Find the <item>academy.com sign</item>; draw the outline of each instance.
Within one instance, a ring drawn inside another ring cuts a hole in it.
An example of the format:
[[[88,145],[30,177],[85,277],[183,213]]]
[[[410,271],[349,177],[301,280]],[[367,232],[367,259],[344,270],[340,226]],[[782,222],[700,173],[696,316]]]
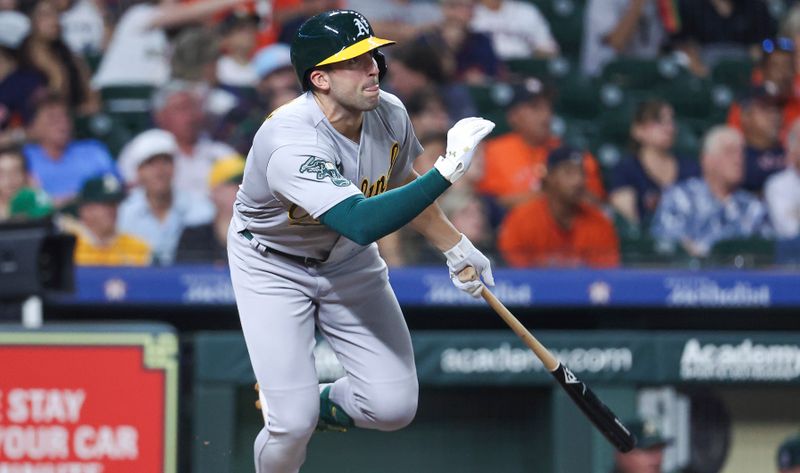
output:
[[[475,348],[447,348],[441,352],[440,365],[442,372],[449,374],[497,373],[514,373],[537,372],[543,371],[544,367],[541,362],[530,349],[515,347],[508,343],[503,343],[499,346],[492,348],[487,347]],[[559,350],[553,350],[553,354],[565,364],[574,372],[579,373],[586,372],[591,373],[610,372],[615,373],[631,371],[633,364],[633,352],[628,348],[620,347],[610,348],[571,348]]]
[[[694,337],[685,343],[680,362],[680,378],[686,380],[721,381],[788,381],[800,378],[800,346],[792,344],[758,344],[747,338],[738,344],[719,344],[709,343],[703,344]]]

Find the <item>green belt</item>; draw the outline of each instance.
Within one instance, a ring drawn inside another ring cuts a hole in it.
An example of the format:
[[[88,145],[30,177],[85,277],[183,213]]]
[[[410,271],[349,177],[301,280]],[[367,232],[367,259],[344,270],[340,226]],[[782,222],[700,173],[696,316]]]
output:
[[[266,252],[275,254],[291,260],[305,266],[314,266],[325,262],[324,260],[296,255],[283,252],[269,247],[260,242],[256,242],[263,247]],[[248,230],[246,229],[239,232],[243,237],[249,241],[254,240],[254,235]]]

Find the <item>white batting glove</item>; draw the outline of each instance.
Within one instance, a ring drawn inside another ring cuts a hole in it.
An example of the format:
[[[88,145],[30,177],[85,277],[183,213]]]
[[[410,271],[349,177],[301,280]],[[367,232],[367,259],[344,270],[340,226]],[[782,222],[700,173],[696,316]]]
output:
[[[469,117],[458,121],[447,133],[446,155],[439,157],[434,166],[444,178],[454,184],[469,168],[476,147],[480,140],[490,133],[495,126],[494,122],[478,117]]]
[[[452,248],[443,252],[446,257],[451,280],[457,288],[468,293],[476,298],[480,297],[483,285],[481,279],[489,286],[494,286],[494,282],[489,259],[480,252],[470,241],[467,237],[462,234],[461,240]],[[463,282],[458,278],[458,274],[468,266],[472,266],[480,277],[470,281]]]

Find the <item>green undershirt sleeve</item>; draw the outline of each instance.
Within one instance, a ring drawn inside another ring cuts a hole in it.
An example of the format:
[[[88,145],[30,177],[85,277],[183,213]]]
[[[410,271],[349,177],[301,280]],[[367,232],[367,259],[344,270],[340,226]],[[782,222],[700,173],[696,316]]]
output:
[[[319,220],[328,227],[360,245],[367,245],[401,228],[416,217],[450,186],[449,182],[434,168],[410,183],[369,198],[359,195],[350,197],[340,202],[320,216]]]

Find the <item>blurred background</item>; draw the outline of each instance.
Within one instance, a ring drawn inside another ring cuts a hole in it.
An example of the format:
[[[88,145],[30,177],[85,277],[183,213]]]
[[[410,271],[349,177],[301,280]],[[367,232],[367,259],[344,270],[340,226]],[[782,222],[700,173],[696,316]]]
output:
[[[74,462],[82,471],[145,472],[252,472],[252,442],[262,422],[227,271],[225,235],[252,138],[266,115],[300,94],[287,46],[303,20],[331,8],[355,8],[370,20],[378,36],[399,42],[385,51],[390,69],[381,88],[402,98],[424,150],[414,167],[424,173],[445,149],[447,129],[460,118],[479,114],[498,123],[465,177],[438,201],[458,229],[494,260],[497,296],[639,434],[644,448],[627,457],[618,456],[544,373],[543,367],[488,308],[451,287],[442,255],[409,229],[388,236],[378,243],[413,334],[421,387],[420,410],[413,426],[392,435],[364,431],[314,436],[304,472],[592,472],[797,473],[800,466],[800,168],[800,2],[787,0],[292,0],[0,0],[0,321],[0,470]],[[88,414],[97,397],[138,404],[151,369],[164,375],[128,421],[139,434],[99,427],[118,423],[119,405]],[[79,391],[93,436],[81,437],[77,417],[53,407]],[[322,380],[342,375],[334,355],[322,340],[315,351]],[[142,359],[124,369],[102,350],[135,347]],[[86,357],[74,362],[63,346],[89,347]],[[62,453],[48,438],[70,438]],[[78,448],[78,438],[93,438],[94,449]]]

